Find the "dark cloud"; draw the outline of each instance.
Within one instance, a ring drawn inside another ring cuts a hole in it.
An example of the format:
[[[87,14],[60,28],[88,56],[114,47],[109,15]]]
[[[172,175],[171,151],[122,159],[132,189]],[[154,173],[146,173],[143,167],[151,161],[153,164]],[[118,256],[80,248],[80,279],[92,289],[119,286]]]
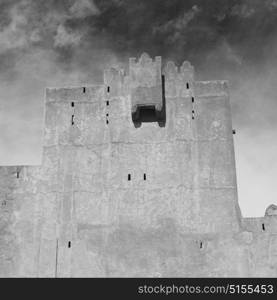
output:
[[[234,125],[239,131],[235,139],[237,155],[240,193],[249,208],[252,197],[257,200],[258,191],[251,189],[251,180],[256,185],[261,184],[260,190],[271,191],[257,207],[257,211],[253,208],[250,214],[260,214],[267,201],[271,202],[276,198],[275,185],[269,186],[270,179],[276,177],[277,167],[275,161],[277,118],[276,84],[277,72],[277,0],[101,0],[0,0],[0,124],[1,128],[0,145],[0,164],[31,163],[38,163],[40,158],[44,90],[46,86],[75,85],[102,81],[102,70],[109,65],[126,65],[128,56],[137,56],[145,51],[152,55],[162,55],[164,61],[171,59],[180,65],[184,60],[189,60],[195,66],[198,79],[226,79],[230,81]]]
[[[228,44],[232,52],[236,52],[238,57],[248,62],[257,64],[265,59],[269,54],[262,45],[268,45],[276,34],[276,19],[277,5],[275,0],[197,0],[193,1],[167,0],[162,1],[158,0],[72,0],[66,1],[58,0],[54,1],[30,0],[6,1],[1,0],[1,8],[0,55],[13,50],[23,51],[34,47],[53,50],[57,53],[55,58],[61,65],[79,54],[80,48],[82,53],[88,52],[84,59],[89,58],[89,53],[97,50],[108,49],[120,59],[146,51],[153,55],[161,55],[165,58],[171,58],[180,63],[185,59],[189,59],[196,65],[205,64],[205,59],[208,52]],[[230,63],[229,56],[225,62]]]

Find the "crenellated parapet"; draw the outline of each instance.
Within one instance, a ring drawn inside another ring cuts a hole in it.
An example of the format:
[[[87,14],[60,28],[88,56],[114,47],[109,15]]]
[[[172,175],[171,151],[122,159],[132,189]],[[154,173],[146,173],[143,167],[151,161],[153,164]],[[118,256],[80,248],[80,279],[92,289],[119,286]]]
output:
[[[277,217],[277,205],[272,204],[268,206],[265,212],[265,216],[269,217],[273,216]]]
[[[108,98],[122,95],[124,92],[124,79],[125,73],[123,69],[112,67],[113,68],[105,69],[104,72],[104,77],[105,91],[106,95]]]
[[[174,62],[170,61],[166,64],[166,65],[163,71],[165,78],[165,93],[166,97],[169,97],[186,96],[190,94],[190,90],[192,89],[194,81],[194,68],[188,61],[184,61],[180,68],[177,67]]]
[[[126,78],[131,99],[131,109],[132,117],[135,127],[139,127],[142,122],[158,122],[160,126],[164,126],[165,120],[165,110],[164,87],[161,71],[161,57],[156,57],[153,61],[148,54],[144,53],[137,62],[135,58],[130,58],[129,63],[129,73],[128,78]]]
[[[161,85],[161,58],[162,57],[158,56],[153,60],[147,53],[143,53],[138,61],[134,58],[129,58],[129,84],[131,88],[142,87],[155,87]]]

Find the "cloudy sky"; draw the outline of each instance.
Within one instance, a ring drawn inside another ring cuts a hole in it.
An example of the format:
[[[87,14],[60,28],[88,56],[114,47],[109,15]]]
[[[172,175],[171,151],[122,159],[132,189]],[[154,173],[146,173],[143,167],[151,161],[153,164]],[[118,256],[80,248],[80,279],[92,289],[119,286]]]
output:
[[[230,81],[233,124],[237,131],[235,138],[239,195],[240,205],[244,216],[262,216],[266,207],[272,203],[277,203],[277,79],[277,0],[109,0],[0,0],[0,165],[15,164],[36,164],[40,162],[43,119],[43,104],[44,90],[46,86],[82,85],[102,82],[102,69],[110,64],[125,66],[130,56],[137,56],[146,50],[151,56],[162,55],[164,61],[171,59],[180,65],[183,60],[188,60],[195,66],[198,80],[226,79]]]

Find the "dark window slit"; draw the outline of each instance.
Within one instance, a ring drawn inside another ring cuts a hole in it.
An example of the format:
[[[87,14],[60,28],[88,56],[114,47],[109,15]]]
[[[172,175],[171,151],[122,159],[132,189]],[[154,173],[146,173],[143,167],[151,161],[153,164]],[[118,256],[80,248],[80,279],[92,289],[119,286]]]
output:
[[[131,181],[131,174],[128,174],[128,181]]]
[[[72,115],[71,121],[71,125],[74,125],[74,115]]]
[[[262,230],[265,231],[265,225],[266,224],[262,223]]]
[[[71,107],[74,107],[74,102],[71,102]]]
[[[68,241],[68,248],[71,248],[71,241]]]
[[[110,90],[110,86],[107,87],[107,91],[109,94]]]
[[[192,97],[192,103],[194,103],[194,97]]]
[[[87,92],[86,91],[86,88],[84,86],[83,88],[83,93]]]
[[[144,180],[146,180],[146,173],[144,173],[144,177],[143,175]]]
[[[186,88],[189,89],[189,83],[186,83]]]
[[[106,105],[109,106],[109,101],[106,101]]]

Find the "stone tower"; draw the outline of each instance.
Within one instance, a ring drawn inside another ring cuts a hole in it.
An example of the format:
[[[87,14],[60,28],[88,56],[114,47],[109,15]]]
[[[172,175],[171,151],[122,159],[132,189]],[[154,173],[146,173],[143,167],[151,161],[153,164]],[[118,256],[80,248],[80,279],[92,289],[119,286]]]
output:
[[[162,68],[161,56],[152,60],[146,53],[137,60],[131,57],[127,76],[123,70],[112,68],[104,71],[104,85],[71,88],[47,89],[45,107],[45,128],[42,165],[37,167],[0,167],[1,182],[0,271],[1,276],[79,277],[134,276],[183,276],[277,276],[276,231],[277,227],[276,207],[270,207],[264,218],[242,218],[238,204],[231,114],[227,81],[194,81],[194,68],[186,61],[179,68],[171,61]]]

